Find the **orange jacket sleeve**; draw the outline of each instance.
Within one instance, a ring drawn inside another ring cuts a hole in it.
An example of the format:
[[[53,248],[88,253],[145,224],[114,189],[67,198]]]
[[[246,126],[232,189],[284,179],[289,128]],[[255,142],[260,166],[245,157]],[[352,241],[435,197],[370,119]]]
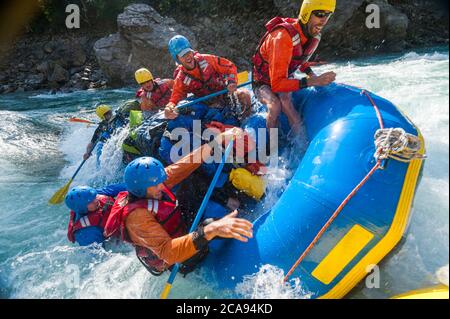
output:
[[[169,102],[173,103],[176,105],[181,101],[186,98],[189,92],[188,91],[186,87],[179,77],[177,76],[174,81],[173,86],[171,97]]]
[[[288,79],[289,65],[291,61],[293,49],[292,39],[288,31],[283,28],[280,28],[273,31],[264,42],[261,48],[264,57],[269,63],[269,73],[271,81],[271,87],[273,92],[290,92],[298,90],[300,87],[300,82],[296,79]]]
[[[184,261],[192,257],[197,251],[193,243],[192,233],[178,238],[172,239],[164,229],[158,222],[153,215],[148,212],[147,209],[140,208],[133,211],[126,219],[125,224],[129,237],[136,245],[148,248],[160,258],[170,265]]]
[[[168,188],[171,188],[175,186],[192,174],[202,163],[202,159],[206,159],[211,153],[211,147],[209,144],[205,144],[195,150],[191,153],[173,164],[165,168],[168,177],[165,183]]]
[[[207,61],[216,71],[217,72],[223,75],[225,75],[225,79],[231,82],[237,83],[237,68],[234,63],[225,58],[212,55],[204,54],[203,56]]]

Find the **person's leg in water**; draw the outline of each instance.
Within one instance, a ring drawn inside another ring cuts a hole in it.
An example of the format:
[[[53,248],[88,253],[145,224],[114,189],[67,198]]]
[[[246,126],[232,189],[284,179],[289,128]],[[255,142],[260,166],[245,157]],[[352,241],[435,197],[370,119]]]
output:
[[[292,102],[292,93],[280,93],[278,94],[281,104],[281,110],[287,117],[291,128],[291,132],[292,132],[296,135],[300,134],[301,130],[302,122],[301,118],[299,114],[296,110]]]
[[[259,101],[267,106],[268,110],[266,121],[266,127],[269,129],[278,127],[278,119],[281,112],[281,102],[279,98],[272,92],[269,86],[264,85],[257,89],[256,95]]]
[[[292,131],[292,132],[296,134],[300,133],[301,129],[302,121],[292,102],[291,97],[292,93],[274,93],[269,86],[263,84],[257,91],[257,97],[261,103],[266,105],[268,109],[267,119],[266,121],[268,129],[278,127],[278,119],[282,111],[287,117]]]

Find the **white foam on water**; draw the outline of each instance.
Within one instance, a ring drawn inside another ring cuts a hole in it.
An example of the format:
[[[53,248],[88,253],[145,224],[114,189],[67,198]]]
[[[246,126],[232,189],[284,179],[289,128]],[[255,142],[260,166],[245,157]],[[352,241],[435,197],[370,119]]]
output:
[[[75,180],[74,185],[89,184],[94,183],[98,186],[104,186],[111,183],[121,182],[123,170],[122,163],[122,158],[123,154],[121,146],[123,141],[128,136],[128,127],[124,127],[116,131],[107,141],[104,145],[100,159],[100,165],[97,165],[96,149],[94,149],[91,156],[80,171]],[[79,125],[71,130],[65,137],[61,144],[61,150],[64,154],[69,164],[65,166],[61,173],[61,178],[66,179],[71,177],[83,160],[82,156],[85,152],[88,145],[95,130],[95,126],[87,127],[83,125]]]
[[[448,288],[449,284],[449,265],[445,265],[447,266],[442,267],[436,272],[436,276],[440,283],[441,283],[447,286]]]
[[[258,272],[252,275],[245,276],[242,282],[237,285],[236,289],[236,293],[243,298],[250,299],[311,299],[312,294],[303,289],[300,280],[296,278],[287,283],[283,283],[284,277],[284,272],[283,270],[271,265],[263,265]]]

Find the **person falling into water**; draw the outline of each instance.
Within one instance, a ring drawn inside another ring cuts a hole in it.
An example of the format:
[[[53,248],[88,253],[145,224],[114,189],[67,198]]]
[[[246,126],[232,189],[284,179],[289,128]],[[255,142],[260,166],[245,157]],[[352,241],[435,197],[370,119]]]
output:
[[[126,184],[113,184],[103,188],[97,189],[86,186],[80,186],[72,188],[65,197],[65,204],[70,210],[70,217],[68,227],[67,236],[70,242],[77,243],[81,246],[88,246],[95,243],[102,244],[106,238],[103,234],[104,228],[114,202],[114,198],[121,192],[126,191]]]
[[[131,162],[124,171],[124,180],[128,191],[119,194],[114,204],[105,226],[104,236],[109,237],[119,233],[123,240],[131,243],[135,246],[138,258],[152,274],[159,275],[176,263],[183,263],[180,272],[187,274],[207,255],[209,242],[215,238],[231,238],[246,242],[253,236],[252,225],[249,221],[237,217],[238,212],[234,211],[219,219],[202,223],[194,233],[187,233],[194,219],[196,211],[186,210],[184,203],[179,203],[176,196],[170,189],[181,184],[205,161],[211,158],[215,144],[229,143],[233,137],[237,139],[245,138],[242,129],[234,129],[218,134],[212,142],[204,144],[182,159],[166,168],[156,159],[149,157],[141,157]],[[197,164],[194,159],[202,159]]]
[[[96,107],[96,114],[101,120],[92,137],[90,143],[86,146],[86,151],[83,156],[83,159],[86,160],[90,157],[96,145],[97,145],[97,160],[101,153],[103,145],[111,136],[117,128],[124,126],[126,123],[124,116],[118,111],[114,116],[110,106],[105,104],[101,104]]]

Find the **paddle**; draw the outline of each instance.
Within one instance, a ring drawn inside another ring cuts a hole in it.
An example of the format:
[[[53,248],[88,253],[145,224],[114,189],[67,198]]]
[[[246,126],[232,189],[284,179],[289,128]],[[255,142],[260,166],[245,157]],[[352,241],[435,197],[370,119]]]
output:
[[[189,233],[192,233],[197,227],[202,217],[207,204],[216,184],[224,166],[225,162],[229,155],[234,143],[234,138],[233,138],[226,149],[223,159],[218,168],[210,185],[201,205],[198,211],[194,221],[190,229]],[[179,270],[180,265],[177,263],[173,268],[166,284],[160,298],[163,299],[167,299],[168,296],[175,278]]]
[[[81,163],[69,181],[52,196],[48,203],[52,205],[56,205],[60,204],[64,201],[65,197],[67,194],[70,186],[74,179],[77,175],[87,160],[88,159],[84,159]],[[97,143],[95,143],[92,149],[94,149]]]
[[[177,105],[176,109],[182,109],[180,108],[188,107],[193,105],[204,101],[218,96],[224,94],[228,93],[228,89],[224,89],[224,90],[219,91],[206,96],[202,97],[190,102],[181,105]],[[238,83],[237,88],[243,87],[248,85],[252,83],[252,80],[248,81],[247,82],[249,73],[246,71],[244,71],[238,74]]]
[[[201,102],[220,95],[228,93],[228,89],[224,89],[224,90],[216,92],[206,96],[197,99],[187,103],[177,105],[176,108],[179,109],[185,108]],[[237,88],[243,87],[248,85],[252,83],[252,81],[247,81],[249,76],[249,75],[248,71],[243,71],[238,74],[238,84]],[[164,111],[161,111],[156,114],[152,116],[152,120],[160,121],[163,120],[167,120],[164,115]]]
[[[79,123],[94,124],[99,124],[88,120],[73,117],[69,119],[69,122]]]

